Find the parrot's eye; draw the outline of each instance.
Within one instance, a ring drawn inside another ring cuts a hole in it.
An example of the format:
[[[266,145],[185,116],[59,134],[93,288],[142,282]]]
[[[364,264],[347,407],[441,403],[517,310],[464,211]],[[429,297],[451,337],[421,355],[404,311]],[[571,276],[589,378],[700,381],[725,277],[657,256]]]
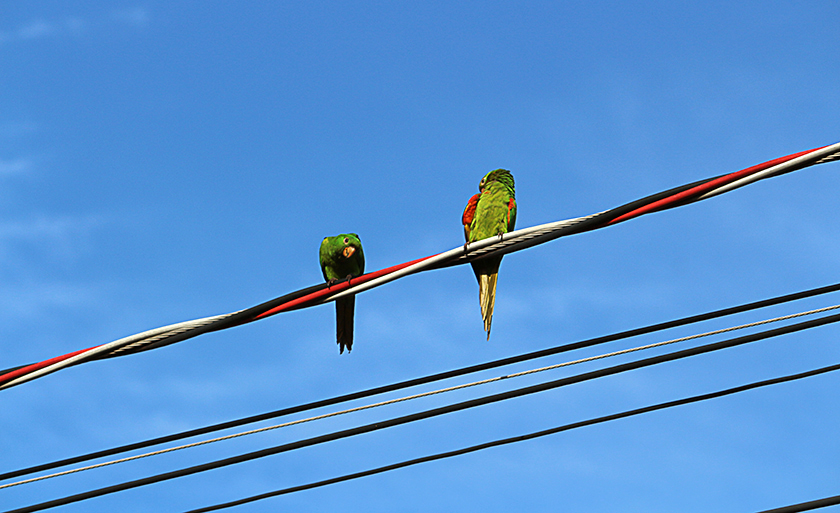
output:
[[[345,237],[343,241],[344,244],[348,244],[349,242],[349,238]]]

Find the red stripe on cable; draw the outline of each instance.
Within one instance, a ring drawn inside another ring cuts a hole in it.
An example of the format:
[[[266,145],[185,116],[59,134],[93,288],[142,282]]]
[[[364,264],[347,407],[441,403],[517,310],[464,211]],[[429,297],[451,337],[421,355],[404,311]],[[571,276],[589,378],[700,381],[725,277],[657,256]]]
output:
[[[710,180],[697,186],[638,208],[615,218],[602,226],[607,226],[628,220],[656,210],[662,209],[682,200],[701,195],[712,190],[750,175],[826,147],[824,146],[778,158]],[[326,288],[279,305],[254,317],[247,322],[252,322],[282,312],[314,304],[321,298],[344,290],[353,285],[360,284],[402,269],[438,255],[432,255],[390,267],[341,282]],[[101,346],[96,346],[57,357],[11,371],[0,376],[0,384],[4,383],[27,374]]]
[[[277,306],[256,316],[249,323],[266,317],[312,303],[321,298],[348,288],[352,284],[363,283],[422,261],[437,255],[429,256],[366,274],[348,281],[338,283],[326,289],[318,291]],[[19,377],[46,367],[54,363],[60,362],[85,352],[101,347],[100,345],[66,354],[20,368],[0,376],[0,385]]]
[[[301,297],[275,307],[254,317],[254,321],[313,302],[321,298],[341,291],[351,286],[366,282],[379,277],[402,269],[409,266],[428,259],[437,255],[432,255],[386,268],[354,278],[350,280],[340,282],[328,288]]]
[[[669,197],[654,202],[622,215],[612,220],[604,225],[606,226],[627,220],[650,212],[665,207],[670,204],[695,195],[699,195],[724,185],[768,168],[807,154],[825,147],[825,146],[781,157],[738,171],[720,177]]]
[[[26,366],[0,376],[0,384],[11,380],[26,374],[48,366],[54,363],[57,363],[100,346],[96,346],[86,349],[80,350],[37,363]]]

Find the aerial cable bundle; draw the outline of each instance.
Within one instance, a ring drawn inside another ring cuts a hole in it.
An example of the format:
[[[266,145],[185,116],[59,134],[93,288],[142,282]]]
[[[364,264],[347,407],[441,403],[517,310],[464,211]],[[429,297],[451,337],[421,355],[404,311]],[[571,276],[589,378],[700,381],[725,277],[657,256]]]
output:
[[[8,511],[7,513],[26,513],[38,511],[212,470],[355,436],[373,432],[469,409],[568,386],[600,378],[735,347],[774,337],[840,322],[840,314],[834,314],[794,324],[627,362],[487,395],[345,429],[269,447],[212,461],[116,484]],[[493,446],[555,433],[584,426],[689,403],[723,396],[777,383],[785,382],[835,371],[840,369],[840,363],[805,372],[691,397],[558,427],[543,431],[479,445],[452,452],[452,456]],[[449,456],[449,452],[346,477],[353,478],[423,462]],[[254,497],[256,499],[309,488],[313,485],[304,486]],[[314,484],[318,486],[344,480],[340,478]],[[220,509],[229,505],[221,505],[204,510]]]
[[[626,339],[769,307],[840,291],[840,283],[828,285],[698,314],[582,340],[458,368],[296,405],[171,434],[20,469],[0,473],[0,481],[83,462],[215,432],[361,399],[502,367]],[[840,305],[836,305],[713,331],[608,354],[565,363],[558,365],[587,361],[611,355],[624,354],[628,352],[732,331],[805,316],[837,309]],[[0,485],[0,489],[16,484],[12,483]],[[347,413],[358,410],[353,408],[338,413]],[[169,452],[171,448],[155,453]],[[558,367],[554,365],[543,369]]]
[[[655,194],[609,210],[586,216],[530,227],[479,241],[441,253],[379,270],[334,285],[322,284],[299,290],[244,310],[165,326],[94,347],[77,351],[33,364],[16,367],[0,371],[0,389],[5,389],[79,363],[135,353],[182,341],[209,332],[225,329],[259,320],[278,313],[319,305],[347,295],[355,294],[417,272],[465,264],[479,259],[515,252],[565,236],[593,230],[616,224],[647,214],[684,205],[719,195],[763,179],[781,175],[815,165],[840,159],[840,142],[830,145],[781,157],[735,172],[691,183]]]

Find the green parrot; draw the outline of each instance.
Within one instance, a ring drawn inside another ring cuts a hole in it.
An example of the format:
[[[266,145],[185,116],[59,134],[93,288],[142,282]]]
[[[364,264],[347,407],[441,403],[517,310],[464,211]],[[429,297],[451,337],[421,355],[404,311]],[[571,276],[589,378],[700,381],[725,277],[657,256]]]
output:
[[[467,244],[494,236],[499,236],[514,229],[517,211],[515,197],[514,179],[509,170],[498,169],[485,174],[479,185],[479,193],[471,197],[463,213],[462,220]],[[503,257],[499,256],[475,261],[471,263],[479,285],[479,297],[485,332],[489,341],[495,299],[498,271]]]
[[[324,238],[320,246],[319,259],[322,272],[325,280],[332,285],[342,280],[360,276],[364,273],[365,261],[361,243],[358,234],[348,233]],[[347,296],[335,300],[336,312],[337,343],[342,354],[346,346],[348,353],[352,350],[353,336],[353,325],[355,301],[355,295]]]

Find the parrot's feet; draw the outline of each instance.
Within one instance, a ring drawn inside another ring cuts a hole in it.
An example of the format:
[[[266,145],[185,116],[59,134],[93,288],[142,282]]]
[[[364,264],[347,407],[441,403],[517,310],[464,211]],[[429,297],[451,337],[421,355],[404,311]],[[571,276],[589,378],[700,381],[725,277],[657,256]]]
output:
[[[340,280],[336,278],[333,278],[327,281],[328,287],[328,288],[332,286],[333,285],[337,284]]]

